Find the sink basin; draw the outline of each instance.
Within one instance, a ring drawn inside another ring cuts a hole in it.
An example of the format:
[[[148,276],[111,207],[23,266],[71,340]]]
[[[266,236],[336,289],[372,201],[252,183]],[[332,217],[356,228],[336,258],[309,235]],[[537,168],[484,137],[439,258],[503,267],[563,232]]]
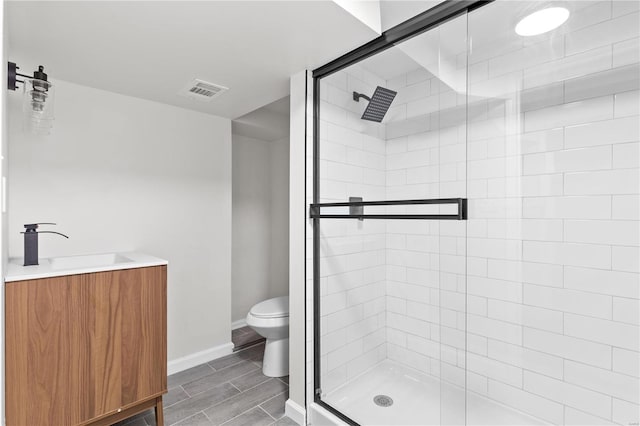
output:
[[[107,254],[87,255],[78,256],[49,258],[49,263],[52,269],[60,270],[63,269],[68,269],[87,268],[114,265],[124,263],[133,262],[133,260],[116,253],[111,253]]]

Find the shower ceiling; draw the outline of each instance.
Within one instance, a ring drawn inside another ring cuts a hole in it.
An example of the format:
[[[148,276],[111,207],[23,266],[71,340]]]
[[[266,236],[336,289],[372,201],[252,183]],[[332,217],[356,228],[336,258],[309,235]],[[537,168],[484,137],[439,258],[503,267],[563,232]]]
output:
[[[500,45],[504,52],[520,49],[525,46],[548,41],[552,37],[571,32],[579,28],[584,20],[585,8],[594,4],[592,1],[552,2],[547,1],[533,2],[530,6],[524,7],[525,3],[502,2],[498,1],[492,6],[494,13],[477,13],[474,26],[478,28],[467,41],[464,20],[445,25],[425,36],[413,38],[365,60],[359,64],[368,71],[385,80],[389,80],[403,74],[420,69],[428,71],[446,85],[458,93],[467,93],[471,99],[504,98],[505,94],[513,92],[512,88],[521,82],[500,80],[481,85],[467,86],[466,76],[457,63],[467,52],[467,46]],[[518,35],[514,30],[520,20],[534,12],[547,7],[551,4],[566,8],[570,13],[570,19],[554,31],[526,39]],[[383,22],[396,24],[420,12],[440,2],[398,2],[397,7],[392,7],[396,2],[382,1],[380,6]],[[496,20],[495,13],[499,13],[502,19]]]

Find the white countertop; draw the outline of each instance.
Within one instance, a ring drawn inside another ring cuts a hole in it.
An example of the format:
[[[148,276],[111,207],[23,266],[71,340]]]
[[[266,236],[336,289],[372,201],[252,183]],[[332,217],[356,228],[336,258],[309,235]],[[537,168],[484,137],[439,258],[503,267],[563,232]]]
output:
[[[167,261],[147,254],[135,252],[109,253],[39,259],[39,265],[23,266],[24,258],[13,258],[9,260],[5,282],[9,282],[44,278],[117,270],[166,265]]]

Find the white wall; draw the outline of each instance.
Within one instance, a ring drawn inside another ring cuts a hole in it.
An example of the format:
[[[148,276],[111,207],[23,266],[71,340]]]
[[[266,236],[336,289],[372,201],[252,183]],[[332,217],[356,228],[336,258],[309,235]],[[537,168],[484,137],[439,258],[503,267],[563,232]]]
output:
[[[288,228],[288,139],[272,142],[250,138],[233,134],[233,203],[232,306],[232,321],[236,322],[244,319],[253,305],[263,300],[288,294]]]
[[[230,120],[56,80],[52,74],[56,86],[56,120],[52,136],[36,137],[21,131],[19,97],[10,96],[9,175],[9,252],[12,257],[23,256],[22,224],[48,220],[59,224],[52,229],[68,234],[70,239],[44,234],[40,237],[40,257],[133,250],[146,252],[168,260],[168,359],[172,360],[230,342],[231,266],[231,127]]]
[[[382,20],[380,7],[380,3],[378,0],[374,0],[365,2],[349,0],[334,0],[334,2],[372,29],[378,34],[382,34],[382,26],[381,22]]]
[[[270,282],[270,289],[272,294],[289,294],[289,259],[288,255],[289,239],[289,138],[274,141],[270,143],[271,215]]]
[[[7,99],[8,91],[3,84],[0,93],[0,152],[2,156],[0,163],[0,208],[2,210],[1,201],[6,195],[5,192],[6,188],[2,188],[2,180],[6,178],[7,171],[8,147],[7,104]],[[4,324],[4,291],[0,291],[0,424],[4,424],[4,355],[5,351]],[[0,276],[4,285],[4,273],[8,259],[7,240],[8,217],[5,211],[0,210]],[[2,41],[0,44],[2,64],[6,64],[8,60],[7,54],[9,45],[7,32],[6,18],[4,13],[5,5],[5,1],[0,2],[0,34],[2,34]],[[7,78],[5,67],[0,67],[0,82],[5,82]]]
[[[290,406],[306,408],[305,386],[309,390],[308,379],[313,376],[309,372],[310,363],[307,363],[307,355],[312,353],[309,329],[311,323],[305,313],[310,311],[306,308],[311,299],[307,294],[308,282],[305,272],[306,235],[309,231],[307,216],[307,195],[312,194],[308,188],[309,180],[305,174],[311,171],[304,165],[309,162],[307,148],[312,132],[307,132],[311,127],[311,115],[306,112],[311,110],[311,95],[307,96],[311,79],[306,70],[292,76],[290,83],[290,118],[289,179],[289,271],[290,321],[289,374],[290,378],[289,399],[287,403],[287,414],[291,412]],[[304,346],[306,351],[300,351]]]
[[[243,320],[250,309],[256,302],[267,299],[270,278],[269,273],[269,255],[271,235],[270,226],[270,201],[269,144],[266,142],[233,134],[232,139],[233,176],[232,217],[232,305],[231,316],[232,322]]]

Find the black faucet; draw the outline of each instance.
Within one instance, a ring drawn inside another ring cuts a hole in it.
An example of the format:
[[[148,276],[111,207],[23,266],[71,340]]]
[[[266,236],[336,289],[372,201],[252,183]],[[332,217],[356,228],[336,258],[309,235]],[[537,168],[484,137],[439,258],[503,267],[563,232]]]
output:
[[[32,224],[25,224],[24,226],[26,230],[25,232],[20,232],[24,234],[24,266],[38,265],[38,234],[43,233],[51,233],[60,235],[66,238],[70,238],[68,236],[58,232],[52,231],[37,231],[39,225],[57,225],[54,223],[36,223]]]

